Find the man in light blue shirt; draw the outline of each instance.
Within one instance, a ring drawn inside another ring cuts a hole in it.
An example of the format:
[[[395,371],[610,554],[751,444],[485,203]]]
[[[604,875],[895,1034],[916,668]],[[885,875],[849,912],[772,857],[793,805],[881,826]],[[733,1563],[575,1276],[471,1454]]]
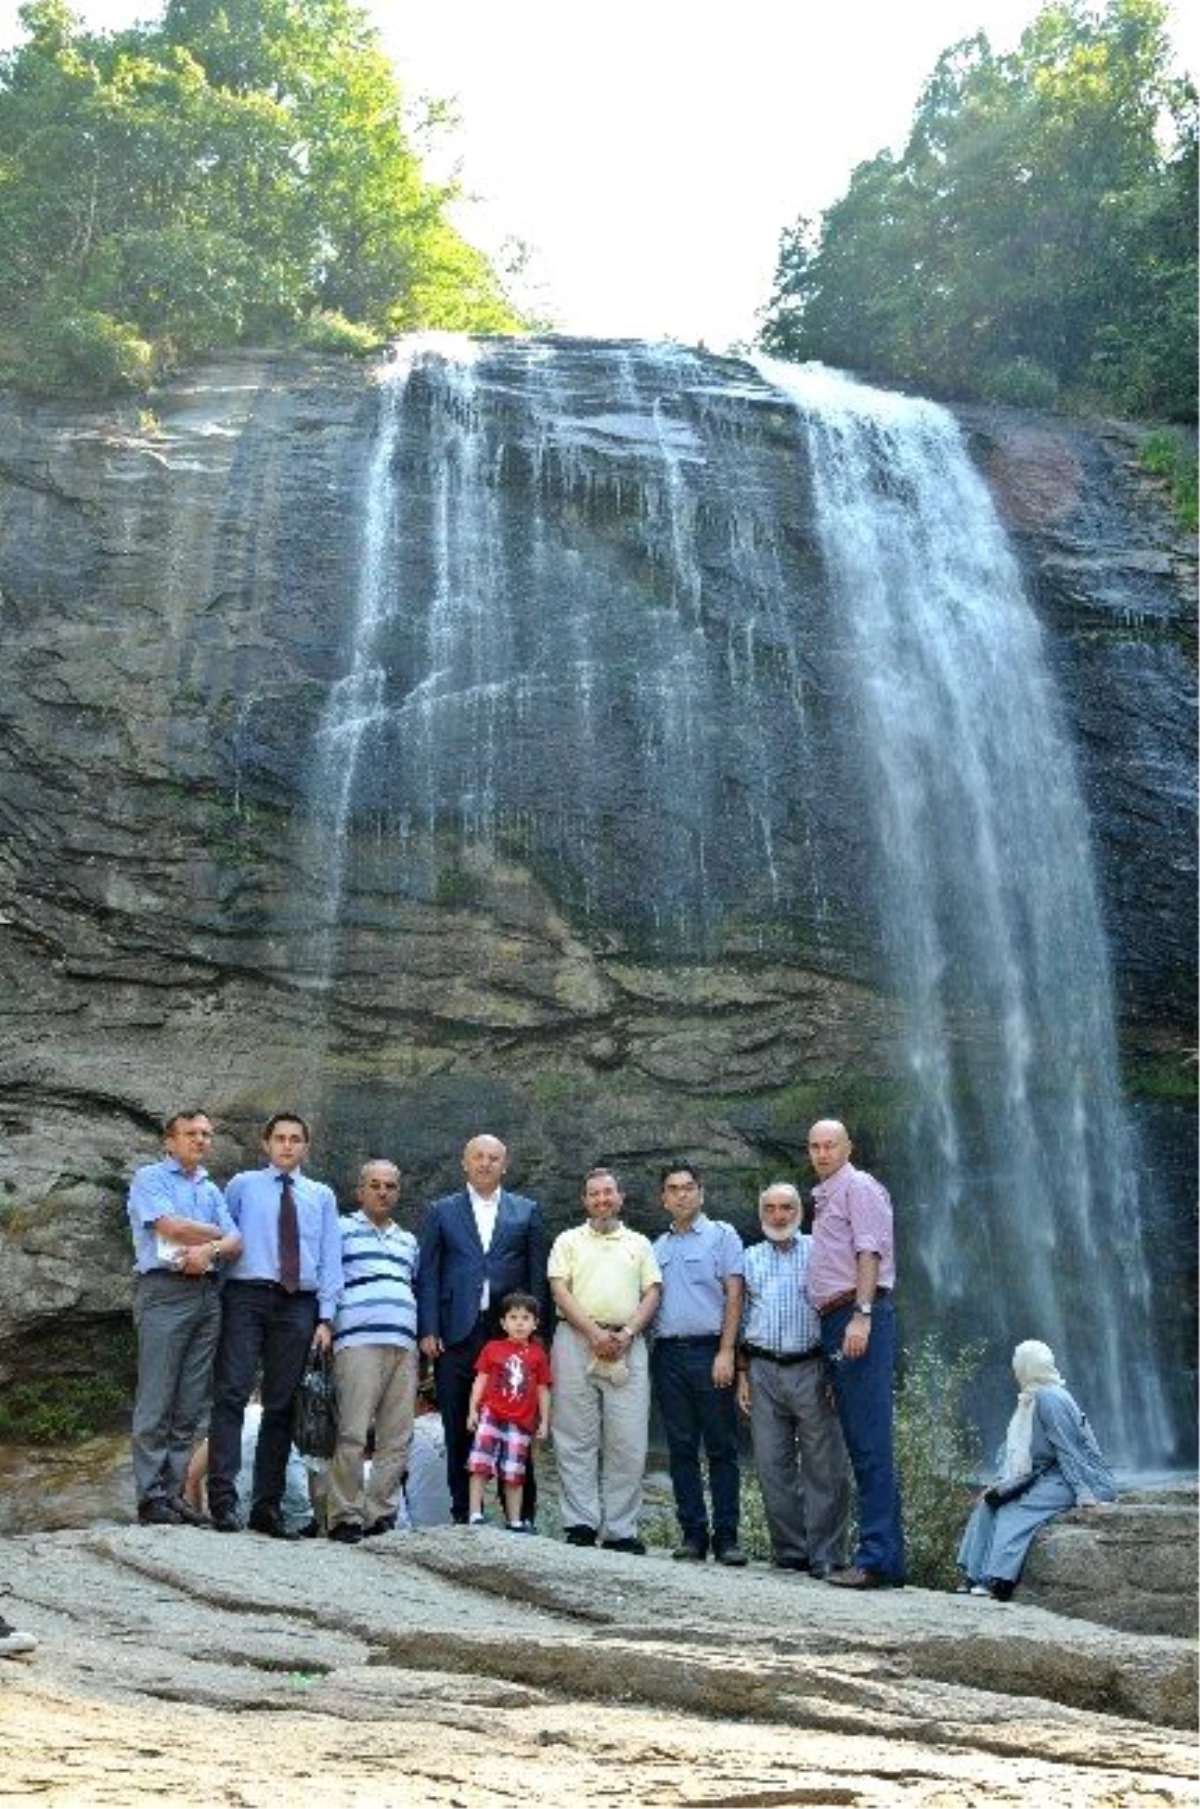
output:
[[[805,1293],[811,1239],[801,1232],[802,1206],[798,1191],[791,1183],[777,1182],[761,1193],[758,1211],[765,1239],[745,1252],[745,1302],[738,1356],[738,1404],[750,1420],[755,1459],[776,1568],[808,1572],[821,1580],[845,1565],[850,1502],[849,1465],[822,1347],[820,1321]]]
[[[416,1236],[393,1222],[400,1195],[400,1172],[391,1161],[369,1161],[361,1168],[356,1195],[359,1209],[341,1220],[344,1291],[332,1330],[338,1398],[338,1443],[327,1473],[328,1538],[347,1545],[394,1529],[412,1440],[418,1374],[417,1313],[414,1286],[419,1260]],[[373,1425],[374,1447],[369,1479],[365,1479],[364,1448]]]
[[[276,1539],[292,1537],[280,1514],[292,1433],[293,1403],[310,1348],[329,1350],[333,1318],[342,1293],[341,1237],[336,1198],[329,1187],[302,1174],[300,1165],[309,1147],[309,1127],[295,1112],[279,1112],[268,1121],[262,1135],[268,1166],[234,1175],[226,1190],[227,1205],[242,1239],[242,1250],[225,1283],[221,1333],[217,1352],[209,1443],[208,1499],[213,1526],[224,1533],[242,1530],[237,1491],[243,1418],[261,1365],[262,1420],[256,1455],[249,1526]]]
[[[172,1525],[204,1522],[182,1497],[188,1461],[210,1399],[214,1355],[220,1326],[219,1265],[237,1255],[242,1244],[223,1197],[203,1165],[214,1135],[211,1120],[202,1110],[182,1110],[169,1117],[163,1129],[164,1159],[140,1167],[133,1176],[127,1206],[134,1244],[134,1318],[138,1342],[138,1376],[132,1428],[132,1453],[138,1517],[143,1524]]]
[[[671,1162],[661,1173],[661,1200],[673,1224],[652,1246],[662,1277],[662,1299],[653,1325],[651,1372],[654,1391],[667,1436],[670,1473],[683,1540],[674,1557],[703,1563],[711,1544],[717,1563],[743,1567],[747,1560],[737,1545],[740,1517],[737,1413],[734,1393],[735,1353],[743,1299],[743,1251],[740,1237],[731,1225],[705,1217],[701,1175],[688,1161]],[[700,1457],[702,1445],[707,1458],[712,1506],[711,1536]]]

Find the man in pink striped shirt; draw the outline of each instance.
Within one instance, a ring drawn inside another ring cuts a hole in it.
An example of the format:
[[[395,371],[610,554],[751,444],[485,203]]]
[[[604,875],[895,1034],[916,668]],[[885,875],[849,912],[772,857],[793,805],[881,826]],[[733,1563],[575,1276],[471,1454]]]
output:
[[[818,1177],[807,1284],[809,1297],[820,1319],[822,1343],[833,1374],[836,1402],[858,1489],[858,1545],[851,1568],[831,1574],[830,1584],[857,1590],[904,1584],[904,1549],[900,1500],[893,1453],[893,1382],[896,1342],[893,1294],[895,1271],[892,1206],[886,1188],[850,1162],[852,1147],[844,1125],[834,1119],[814,1123],[808,1137],[809,1159]]]

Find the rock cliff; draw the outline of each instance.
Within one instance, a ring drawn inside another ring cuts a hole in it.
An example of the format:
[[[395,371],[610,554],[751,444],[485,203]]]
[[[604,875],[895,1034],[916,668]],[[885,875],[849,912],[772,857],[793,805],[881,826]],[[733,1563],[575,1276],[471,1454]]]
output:
[[[669,897],[672,866],[693,855],[695,836],[668,816],[629,843],[619,771],[534,742],[527,770],[500,749],[513,802],[474,834],[488,801],[455,796],[461,833],[424,843],[372,787],[371,761],[351,773],[358,801],[343,848],[328,839],[341,770],[328,712],[339,683],[372,711],[374,670],[357,670],[352,640],[365,558],[363,511],[379,412],[378,372],[335,361],[247,353],[173,383],[146,413],[0,400],[0,808],[5,826],[0,884],[0,1377],[89,1362],[79,1331],[113,1324],[129,1302],[123,1192],[130,1167],[156,1154],[155,1122],[179,1104],[205,1103],[219,1119],[218,1175],[257,1157],[254,1126],[270,1109],[292,1102],[316,1119],[314,1167],[346,1192],[361,1158],[394,1153],[405,1171],[406,1208],[456,1180],[458,1146],[483,1126],[508,1137],[516,1182],[566,1219],[584,1166],[601,1154],[629,1177],[633,1222],[655,1229],[650,1176],[664,1154],[685,1148],[709,1167],[726,1212],[745,1225],[755,1182],[797,1164],[808,1117],[833,1108],[867,1126],[865,1155],[885,1163],[896,1100],[896,1006],[857,924],[860,854],[836,781],[795,791],[789,832],[747,854],[746,770],[765,800],[790,781],[767,728],[754,744],[718,735],[709,791],[725,801],[704,843],[715,921],[695,922]],[[1080,745],[1131,1068],[1149,1079],[1156,1143],[1172,1145],[1161,1227],[1181,1279],[1188,1268],[1186,1149],[1169,1104],[1192,1013],[1194,865],[1190,820],[1191,555],[1135,461],[1133,434],[973,410],[967,431],[1017,540]],[[587,583],[642,596],[679,672],[692,634],[725,637],[729,695],[744,691],[748,658],[781,696],[797,682],[785,640],[767,624],[751,656],[709,595],[735,594],[751,568],[719,513],[731,466],[718,460],[690,515],[695,572],[672,541],[671,487],[692,451],[646,396],[588,392],[588,347],[569,344],[573,445],[556,477],[537,438],[512,429],[500,476],[514,491],[557,483]],[[748,366],[701,360],[746,496],[777,485],[785,539],[801,565],[816,558],[789,426]],[[643,504],[636,545],[620,473],[601,483],[590,464],[633,438],[666,446],[661,511]],[[416,691],[392,755],[415,759],[438,699],[414,681],[403,611],[386,628],[388,682]],[[564,805],[553,847],[523,801],[556,766],[578,792],[586,836]],[[435,513],[439,498],[402,447],[406,506]],[[525,636],[571,634],[568,585],[562,625],[514,625]],[[502,415],[512,399],[500,356],[490,404]],[[615,717],[591,731],[598,747],[627,731]],[[805,893],[819,849],[827,887]],[[531,579],[548,547],[521,548]],[[610,657],[627,657],[619,620]]]

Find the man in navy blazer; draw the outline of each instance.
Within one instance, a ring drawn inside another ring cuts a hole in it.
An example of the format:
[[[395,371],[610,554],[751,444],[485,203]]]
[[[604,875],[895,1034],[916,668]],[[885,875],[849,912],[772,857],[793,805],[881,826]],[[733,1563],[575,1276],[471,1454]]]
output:
[[[447,1468],[453,1519],[461,1524],[468,1520],[468,1479],[466,1466],[472,1440],[466,1426],[476,1358],[485,1343],[501,1335],[499,1305],[509,1291],[531,1292],[543,1305],[542,1333],[546,1334],[546,1237],[540,1205],[501,1187],[509,1156],[503,1143],[488,1134],[470,1139],[462,1156],[467,1188],[429,1204],[424,1215],[416,1289],[420,1349],[435,1362],[437,1400],[445,1431]],[[531,1466],[527,1478],[525,1516],[531,1520],[535,1501]]]

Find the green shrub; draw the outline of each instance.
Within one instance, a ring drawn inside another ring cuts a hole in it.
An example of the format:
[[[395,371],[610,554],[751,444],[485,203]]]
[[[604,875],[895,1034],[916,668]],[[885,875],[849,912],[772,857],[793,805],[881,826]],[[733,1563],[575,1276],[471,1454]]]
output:
[[[1198,459],[1182,433],[1167,428],[1149,433],[1140,450],[1139,461],[1142,468],[1149,474],[1166,479],[1173,509],[1181,524],[1194,533],[1198,525]]]
[[[101,1321],[68,1336],[60,1331],[50,1333],[26,1354],[26,1378],[0,1388],[0,1441],[37,1445],[71,1444],[127,1425],[136,1386],[136,1335],[129,1319]]]
[[[26,325],[26,364],[13,378],[23,387],[41,393],[89,398],[144,389],[152,378],[154,358],[153,347],[130,326],[101,311],[79,307],[60,307],[48,302]]]
[[[967,1424],[962,1407],[962,1393],[978,1368],[981,1350],[971,1345],[950,1356],[945,1352],[934,1334],[903,1355],[895,1405],[895,1442],[907,1554],[907,1573],[910,1583],[934,1589],[953,1587],[958,1579],[954,1556],[975,1495],[981,1455],[978,1434]]]
[[[382,336],[372,328],[352,320],[336,310],[315,310],[300,323],[295,332],[295,342],[301,349],[364,356],[378,349],[383,342]]]
[[[1030,358],[1019,356],[1009,361],[986,369],[980,379],[980,392],[987,400],[1029,409],[1049,409],[1055,406],[1059,397],[1059,381],[1054,372]]]

